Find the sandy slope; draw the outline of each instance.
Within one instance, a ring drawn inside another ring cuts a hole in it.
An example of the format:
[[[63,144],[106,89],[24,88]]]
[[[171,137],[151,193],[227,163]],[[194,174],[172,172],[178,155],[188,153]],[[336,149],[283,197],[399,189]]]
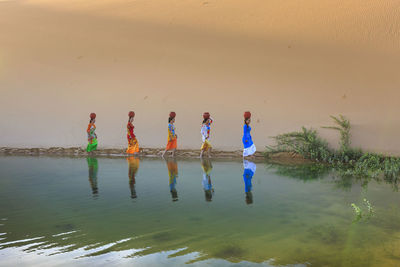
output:
[[[269,142],[268,136],[298,128],[303,125],[317,127],[330,124],[329,114],[344,113],[354,122],[354,144],[373,150],[400,153],[400,121],[399,117],[400,77],[400,2],[359,0],[337,1],[236,1],[154,0],[120,1],[28,0],[24,1],[1,1],[0,6],[0,126],[0,146],[72,146],[84,144],[88,112],[95,111],[98,115],[97,126],[101,144],[107,147],[125,146],[126,113],[130,108],[137,112],[136,130],[140,143],[148,147],[164,146],[166,139],[166,122],[168,111],[174,110],[178,113],[177,126],[180,147],[195,148],[200,145],[201,112],[208,110],[216,120],[211,134],[214,145],[222,149],[240,149],[242,112],[249,108],[254,114],[253,136],[259,149]],[[335,135],[323,129],[324,135],[335,141]]]
[[[134,20],[148,21],[154,23],[178,25],[206,30],[248,35],[281,38],[289,38],[298,42],[336,42],[345,44],[368,45],[384,48],[399,48],[400,4],[398,0],[386,0],[382,1],[368,0],[308,0],[304,1],[260,0],[251,0],[247,1],[237,0],[150,0],[138,0],[134,1],[122,0],[28,0],[24,2],[34,5],[49,6],[57,9],[96,15]]]

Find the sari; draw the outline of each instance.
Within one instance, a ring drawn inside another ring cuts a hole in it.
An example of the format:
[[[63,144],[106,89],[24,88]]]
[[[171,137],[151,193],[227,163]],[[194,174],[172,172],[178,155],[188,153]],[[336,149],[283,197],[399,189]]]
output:
[[[168,126],[168,140],[166,148],[166,150],[170,150],[178,148],[177,147],[177,137],[175,133],[175,126],[173,124],[169,123]]]
[[[134,131],[134,127],[132,123],[130,121],[127,125],[127,133],[128,147],[126,151],[126,153],[131,154],[138,153],[139,151],[139,145],[135,135],[134,134],[133,129]]]
[[[95,151],[97,148],[98,143],[97,140],[97,136],[95,133],[96,127],[94,123],[89,123],[87,130],[88,138],[88,143],[86,151],[89,152]]]

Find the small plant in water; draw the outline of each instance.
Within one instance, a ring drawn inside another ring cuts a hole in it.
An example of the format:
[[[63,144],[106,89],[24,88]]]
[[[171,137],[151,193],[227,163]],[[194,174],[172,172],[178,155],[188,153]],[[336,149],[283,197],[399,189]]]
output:
[[[365,205],[366,205],[366,206],[368,210],[368,216],[372,216],[374,214],[374,210],[373,207],[368,200],[364,198],[363,200]]]
[[[359,207],[354,203],[352,203],[351,206],[352,207],[354,211],[356,216],[354,221],[356,222],[360,220],[362,217],[362,211],[360,207]]]
[[[355,204],[356,203],[351,203],[351,207],[352,207],[355,213],[355,218],[353,222],[357,222],[361,220],[362,218],[369,219],[372,215],[373,217],[374,211],[373,207],[370,203],[365,197],[363,200],[364,205],[366,206],[368,211],[367,215],[363,215],[365,214],[360,207]]]

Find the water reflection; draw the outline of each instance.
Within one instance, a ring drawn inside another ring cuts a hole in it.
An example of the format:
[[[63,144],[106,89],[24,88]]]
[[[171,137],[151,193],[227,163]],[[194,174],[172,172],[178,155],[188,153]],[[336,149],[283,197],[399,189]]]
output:
[[[92,191],[93,196],[97,196],[98,194],[97,176],[98,170],[98,162],[97,158],[91,157],[87,157],[88,168],[89,174],[89,180]]]
[[[364,190],[368,189],[368,185],[371,181],[382,182],[390,185],[395,192],[399,192],[399,185],[400,179],[397,177],[393,177],[382,174],[383,175],[374,175],[370,176],[364,175],[353,175],[349,171],[350,166],[335,166],[319,163],[297,164],[289,164],[287,165],[275,163],[269,163],[266,167],[266,169],[280,176],[288,178],[292,178],[308,182],[325,179],[329,177],[332,179],[336,187],[344,191],[350,191],[354,184],[361,184]]]
[[[131,193],[131,198],[133,199],[137,198],[137,196],[135,188],[135,182],[136,184],[135,177],[137,172],[139,168],[139,164],[140,162],[139,158],[137,158],[133,156],[127,158],[128,163],[129,167],[128,174],[130,191]]]
[[[325,173],[325,166],[284,166],[265,168],[264,163],[257,163],[257,178],[261,183],[251,183],[256,171],[255,164],[249,161],[241,163],[203,160],[201,173],[206,199],[212,200],[213,185],[219,189],[218,198],[211,203],[204,203],[203,192],[200,186],[200,170],[197,161],[179,161],[179,174],[185,173],[185,180],[176,185],[178,170],[176,161],[140,160],[140,183],[140,200],[133,205],[127,194],[126,181],[127,161],[129,165],[129,183],[131,195],[135,196],[135,180],[139,166],[139,158],[101,159],[102,169],[101,177],[102,197],[97,202],[87,197],[87,167],[81,159],[59,158],[20,158],[0,157],[0,240],[0,266],[38,265],[62,265],[85,266],[98,265],[106,260],[120,266],[180,266],[189,265],[232,266],[235,262],[239,266],[291,266],[399,266],[400,248],[399,236],[400,212],[400,194],[392,192],[390,186],[370,180],[370,190],[362,190],[360,182],[356,177],[348,183],[351,190],[337,189],[336,182],[340,180],[328,173],[326,179],[316,178]],[[364,209],[363,198],[368,199],[376,212],[370,220],[353,223],[354,213],[350,205],[354,203]],[[180,200],[173,205],[167,191],[165,165],[168,169],[170,189],[179,189]],[[97,160],[91,157],[88,161],[89,171],[89,181],[97,181]],[[257,205],[248,206],[242,202],[244,190],[246,203],[253,203],[252,191]],[[29,164],[29,172],[19,167],[24,164]],[[276,175],[278,170],[291,176]]]
[[[243,161],[244,171],[243,176],[245,188],[245,193],[246,195],[245,200],[247,204],[251,204],[253,203],[252,186],[252,179],[256,171],[256,164],[250,161],[246,160]]]
[[[178,194],[176,189],[176,185],[178,176],[178,167],[175,158],[171,158],[173,159],[166,159],[167,169],[168,167],[169,181],[169,186],[172,198],[172,201],[178,201]]]
[[[203,187],[205,194],[205,200],[209,202],[212,201],[212,197],[214,193],[214,190],[212,185],[211,176],[211,172],[213,167],[211,162],[210,159],[202,159],[201,162],[202,167],[203,171],[203,179],[202,181]]]

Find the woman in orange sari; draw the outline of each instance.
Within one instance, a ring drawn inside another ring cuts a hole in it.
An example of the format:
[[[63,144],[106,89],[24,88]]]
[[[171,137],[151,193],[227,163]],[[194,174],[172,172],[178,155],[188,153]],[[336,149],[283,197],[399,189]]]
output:
[[[165,153],[170,150],[172,150],[172,155],[174,158],[177,147],[177,136],[175,132],[175,127],[174,125],[176,114],[175,112],[170,112],[169,118],[168,121],[168,142],[165,150],[162,155],[164,158]]]
[[[130,111],[128,115],[129,117],[129,118],[127,126],[127,133],[128,147],[126,151],[127,154],[135,154],[135,155],[139,153],[139,146],[138,142],[134,133],[134,125],[132,124],[135,114],[133,111]]]

